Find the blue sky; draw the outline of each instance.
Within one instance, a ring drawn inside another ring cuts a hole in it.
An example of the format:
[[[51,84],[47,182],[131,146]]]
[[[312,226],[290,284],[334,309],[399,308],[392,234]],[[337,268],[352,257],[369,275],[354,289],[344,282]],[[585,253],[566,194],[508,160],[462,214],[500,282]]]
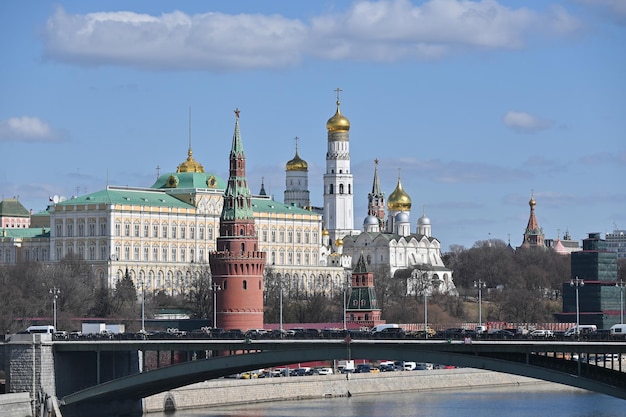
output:
[[[537,201],[536,215],[548,239],[568,229],[574,239],[584,239],[590,233],[626,228],[626,2],[621,0],[471,1],[449,0],[412,1],[175,1],[116,1],[0,2],[0,97],[0,192],[4,198],[17,196],[27,209],[44,210],[50,196],[84,195],[109,185],[151,186],[161,166],[161,173],[173,171],[187,157],[190,107],[193,156],[209,171],[227,177],[235,107],[241,110],[240,123],[251,190],[257,193],[264,176],[266,190],[282,202],[285,185],[285,163],[294,156],[294,137],[299,137],[299,155],[308,162],[312,204],[321,206],[327,138],[325,124],[335,111],[335,88],[341,88],[341,111],[350,121],[351,166],[354,177],[355,227],[362,225],[373,177],[374,159],[378,159],[382,187],[387,196],[393,191],[399,174],[413,204],[411,219],[414,226],[424,207],[445,252],[451,244],[470,247],[477,241],[495,238],[519,245],[528,220],[531,191]]]

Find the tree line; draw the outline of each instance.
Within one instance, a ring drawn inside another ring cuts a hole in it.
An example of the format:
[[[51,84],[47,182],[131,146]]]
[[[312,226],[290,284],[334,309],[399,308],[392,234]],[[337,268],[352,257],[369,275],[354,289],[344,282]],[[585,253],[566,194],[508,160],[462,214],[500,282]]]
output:
[[[410,284],[410,277],[416,272],[421,273],[428,269],[428,265],[417,265],[411,270],[401,270],[391,275],[388,267],[372,268],[378,304],[382,310],[382,318],[389,323],[423,323],[426,303],[429,324],[450,325],[470,321],[477,321],[477,282],[486,284],[482,290],[482,321],[530,322],[553,322],[555,313],[562,309],[561,290],[563,283],[570,281],[570,257],[557,254],[550,250],[519,249],[514,251],[501,240],[478,241],[471,249],[455,246],[443,256],[444,262],[453,272],[453,277],[459,296],[436,293],[424,298],[425,283]],[[6,332],[16,332],[24,329],[35,320],[52,322],[54,295],[52,290],[58,290],[56,304],[58,328],[70,330],[80,327],[80,320],[86,318],[101,318],[125,323],[128,331],[139,330],[141,315],[141,296],[145,295],[145,314],[148,319],[162,308],[185,310],[192,318],[209,319],[213,317],[213,292],[209,266],[197,266],[192,279],[181,292],[174,295],[161,291],[143,293],[142,289],[136,287],[128,273],[119,279],[113,288],[98,286],[91,265],[75,254],[53,264],[30,263],[0,267],[0,299],[4,301],[0,311],[0,326]],[[265,271],[264,323],[273,323],[285,323],[306,323],[343,322],[344,303],[350,294],[340,291],[330,294],[321,290],[310,292],[285,288],[269,265]],[[618,279],[626,280],[626,260],[622,259],[618,262]]]

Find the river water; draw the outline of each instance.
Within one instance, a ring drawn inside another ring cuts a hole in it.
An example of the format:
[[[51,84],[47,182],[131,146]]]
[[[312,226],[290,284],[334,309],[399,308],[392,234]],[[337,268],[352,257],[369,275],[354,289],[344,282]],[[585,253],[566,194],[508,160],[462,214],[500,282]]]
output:
[[[542,389],[545,385],[541,388],[523,387],[509,387],[498,389],[473,389],[468,391],[420,392],[339,398],[261,403],[242,406],[228,406],[191,410],[180,410],[170,414],[160,413],[145,414],[144,417],[327,417],[333,416],[352,417],[457,417],[462,416],[487,417],[626,417],[626,401],[608,396],[570,388],[550,385],[550,389]]]

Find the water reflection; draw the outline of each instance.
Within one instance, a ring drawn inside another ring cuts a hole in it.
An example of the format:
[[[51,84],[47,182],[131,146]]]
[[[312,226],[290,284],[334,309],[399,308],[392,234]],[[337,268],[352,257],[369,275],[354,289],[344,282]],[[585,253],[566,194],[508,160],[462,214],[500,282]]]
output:
[[[227,406],[210,408],[199,410],[179,410],[172,414],[158,413],[145,414],[145,417],[310,417],[332,416],[353,417],[405,417],[409,416],[430,417],[476,416],[485,417],[555,417],[559,416],[578,417],[623,417],[626,401],[604,395],[548,384],[549,389],[541,390],[527,387],[483,389],[460,392],[455,391],[437,392],[419,392],[311,400],[271,402],[238,406]]]

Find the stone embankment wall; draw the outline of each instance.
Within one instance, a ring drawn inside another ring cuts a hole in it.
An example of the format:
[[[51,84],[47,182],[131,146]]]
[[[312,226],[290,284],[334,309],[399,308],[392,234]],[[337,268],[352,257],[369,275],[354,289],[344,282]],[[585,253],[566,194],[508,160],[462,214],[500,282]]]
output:
[[[226,379],[219,379],[191,385],[145,398],[143,402],[144,412],[160,412],[170,409],[202,408],[211,406],[245,404],[257,402],[339,397],[354,395],[373,395],[383,393],[417,392],[439,390],[450,390],[529,385],[563,387],[558,385],[525,377],[468,368],[459,369],[362,374],[351,374],[348,379],[343,375],[269,378],[248,380]]]
[[[0,415],[3,417],[32,417],[31,401],[29,393],[14,393],[12,394],[4,394],[0,395]]]

